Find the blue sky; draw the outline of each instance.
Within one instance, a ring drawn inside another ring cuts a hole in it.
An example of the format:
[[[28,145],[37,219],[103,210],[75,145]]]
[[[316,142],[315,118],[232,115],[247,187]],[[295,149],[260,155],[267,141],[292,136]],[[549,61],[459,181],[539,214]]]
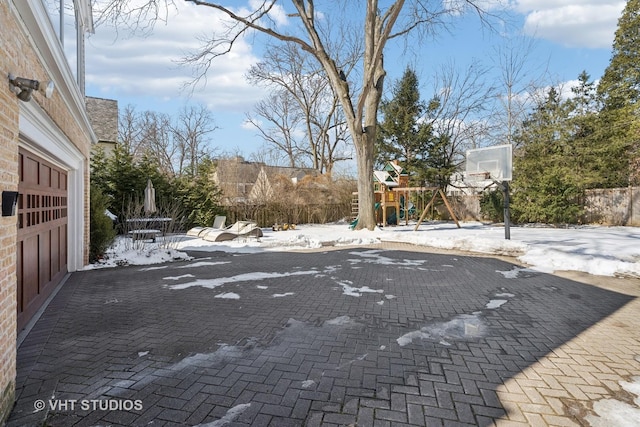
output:
[[[121,28],[117,33],[113,27],[100,25],[86,43],[86,95],[118,100],[120,109],[132,104],[138,112],[149,110],[174,115],[186,104],[204,104],[209,108],[219,128],[211,136],[211,144],[220,153],[240,153],[249,158],[263,144],[255,129],[247,128],[245,122],[246,114],[251,112],[255,103],[264,97],[264,91],[249,85],[243,78],[249,67],[259,61],[263,46],[261,37],[252,37],[241,41],[231,53],[213,63],[207,75],[207,84],[197,86],[193,92],[183,89],[184,84],[192,80],[193,70],[177,63],[186,53],[199,49],[198,37],[220,27],[220,17],[209,8],[176,1],[177,9],[170,9],[166,23],[157,23],[152,33],[145,35],[131,35]],[[458,67],[465,68],[475,60],[487,68],[495,65],[495,50],[505,43],[505,38],[523,37],[534,41],[532,50],[527,53],[527,67],[532,78],[542,76],[550,83],[571,82],[585,69],[595,81],[601,77],[610,59],[614,33],[625,2],[617,0],[478,0],[491,13],[507,20],[494,19],[494,30],[483,27],[476,16],[469,14],[453,17],[449,28],[421,44],[411,43],[408,49],[401,43],[391,43],[384,54],[388,75],[386,87],[390,88],[394,80],[400,78],[406,66],[410,65],[416,70],[420,80],[422,98],[427,99],[432,95],[433,76],[443,64],[454,62]],[[242,5],[247,8],[258,0],[228,2],[238,9]],[[291,24],[285,13],[282,9],[276,18],[284,26]],[[319,2],[318,9],[336,7],[344,2]],[[284,8],[290,8],[290,1],[283,1]]]

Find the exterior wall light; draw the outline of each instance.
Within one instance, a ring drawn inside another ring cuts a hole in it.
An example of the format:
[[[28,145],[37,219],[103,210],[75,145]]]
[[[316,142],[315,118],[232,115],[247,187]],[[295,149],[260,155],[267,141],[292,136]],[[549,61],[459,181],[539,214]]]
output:
[[[19,193],[16,191],[2,191],[2,216],[14,216],[16,213],[16,209]]]
[[[40,91],[44,94],[46,98],[50,98],[52,95],[55,87],[53,81],[49,81],[45,87],[41,87],[40,81],[14,76],[13,74],[9,74],[9,81],[12,90],[21,101],[30,102],[33,90]]]

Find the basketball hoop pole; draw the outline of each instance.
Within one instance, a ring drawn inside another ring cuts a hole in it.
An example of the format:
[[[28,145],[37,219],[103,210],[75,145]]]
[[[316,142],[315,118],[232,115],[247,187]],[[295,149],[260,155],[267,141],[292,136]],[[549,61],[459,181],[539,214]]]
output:
[[[505,237],[506,240],[510,240],[510,210],[509,203],[510,205],[509,194],[509,182],[505,180],[502,184],[502,186],[504,193],[504,215]]]

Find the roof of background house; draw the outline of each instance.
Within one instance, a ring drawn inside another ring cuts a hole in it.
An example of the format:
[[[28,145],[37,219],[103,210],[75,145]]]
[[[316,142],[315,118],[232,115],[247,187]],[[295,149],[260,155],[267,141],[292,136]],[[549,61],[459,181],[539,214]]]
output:
[[[217,177],[219,182],[235,182],[254,183],[257,179],[261,169],[270,177],[278,175],[282,175],[287,177],[300,179],[306,175],[318,176],[318,171],[312,168],[274,166],[270,166],[260,162],[253,162],[245,161],[241,156],[229,159],[218,159],[217,164]]]
[[[270,176],[279,175],[288,176],[286,177],[300,179],[309,175],[316,176],[320,173],[315,169],[311,168],[297,167],[290,167],[270,166],[264,165],[265,172]]]
[[[89,97],[85,98],[87,113],[95,134],[99,142],[116,143],[118,136],[118,105],[117,100]]]

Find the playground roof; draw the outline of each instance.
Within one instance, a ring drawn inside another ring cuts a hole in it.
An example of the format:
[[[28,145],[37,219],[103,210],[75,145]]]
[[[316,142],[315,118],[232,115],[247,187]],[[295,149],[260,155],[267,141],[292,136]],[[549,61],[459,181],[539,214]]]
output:
[[[388,162],[387,162],[383,170],[389,172],[394,172],[395,175],[407,175],[407,173],[404,168],[397,163],[395,163],[390,161]]]
[[[374,171],[374,179],[379,182],[387,186],[388,187],[396,187],[400,184],[386,171]]]

